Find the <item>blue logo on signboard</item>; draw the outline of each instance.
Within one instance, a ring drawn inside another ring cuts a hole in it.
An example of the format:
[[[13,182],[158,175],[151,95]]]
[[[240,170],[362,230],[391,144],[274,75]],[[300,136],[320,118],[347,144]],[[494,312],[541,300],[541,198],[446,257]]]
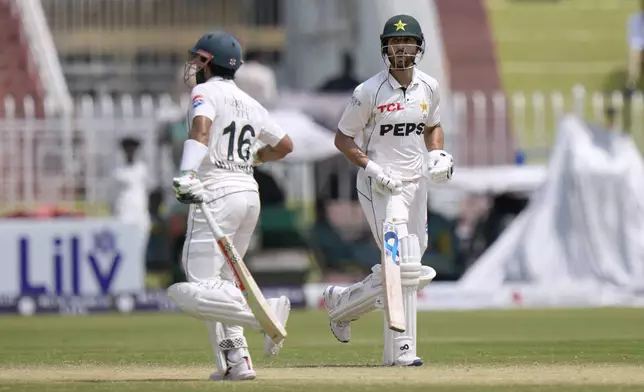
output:
[[[79,236],[73,235],[66,238],[57,237],[53,238],[51,261],[53,265],[53,271],[52,282],[54,286],[53,292],[47,289],[48,284],[40,284],[30,281],[30,256],[33,246],[42,246],[42,244],[32,244],[28,236],[21,237],[19,241],[19,263],[20,285],[22,295],[35,295],[52,294],[61,295],[65,293],[65,284],[69,288],[71,282],[71,294],[79,295],[81,291],[81,280],[80,275],[81,263],[88,263],[103,295],[109,294],[109,290],[119,268],[122,259],[121,254],[116,245],[116,237],[110,230],[102,230],[94,233],[92,242],[83,248]],[[72,281],[66,283],[66,278]],[[80,249],[87,249],[82,253]],[[67,250],[68,257],[64,257]]]

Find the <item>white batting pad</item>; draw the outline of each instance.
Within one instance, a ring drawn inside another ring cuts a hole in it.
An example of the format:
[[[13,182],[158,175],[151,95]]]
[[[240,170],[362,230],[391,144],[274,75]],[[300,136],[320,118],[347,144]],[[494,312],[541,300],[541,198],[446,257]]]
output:
[[[213,353],[218,373],[224,376],[227,370],[227,363],[226,359],[225,354],[221,348],[220,345],[221,342],[225,337],[224,329],[221,323],[212,321],[206,321],[206,325],[208,329],[210,341],[213,349]]]
[[[233,283],[222,280],[216,280],[203,283],[195,283],[185,282],[175,284],[168,288],[167,293],[184,312],[196,318],[208,321],[217,321],[223,324],[229,324],[257,330],[262,330],[247,304],[241,292]]]
[[[387,322],[386,317],[383,317],[384,323],[384,328],[383,326],[384,333],[383,356],[383,366],[393,366],[395,361],[394,338],[394,331],[390,330]]]
[[[422,290],[425,287],[435,278],[437,274],[435,270],[431,267],[427,266],[422,266],[421,269],[421,274],[419,278],[419,281],[418,290]],[[421,257],[422,259],[422,255],[421,253]]]
[[[382,287],[380,266],[379,264],[372,268],[373,272],[362,281],[350,286],[343,292],[339,303],[329,314],[330,319],[334,321],[353,321],[365,314],[376,309],[377,298],[382,296]]]
[[[384,337],[383,364],[387,366],[394,365],[399,357],[403,356],[406,358],[401,362],[407,362],[411,363],[416,358],[417,302],[417,295],[422,275],[427,283],[432,280],[431,271],[425,270],[424,272],[420,262],[421,258],[419,241],[415,235],[409,235],[401,240],[401,279],[404,309],[406,324],[406,332],[400,333],[389,330],[385,322]],[[430,274],[425,276],[423,272]]]
[[[421,267],[421,274],[419,278],[419,282],[418,289],[420,291],[430,283],[437,275],[436,271],[432,267],[423,265]],[[372,269],[373,272],[381,273],[381,265],[377,263]]]

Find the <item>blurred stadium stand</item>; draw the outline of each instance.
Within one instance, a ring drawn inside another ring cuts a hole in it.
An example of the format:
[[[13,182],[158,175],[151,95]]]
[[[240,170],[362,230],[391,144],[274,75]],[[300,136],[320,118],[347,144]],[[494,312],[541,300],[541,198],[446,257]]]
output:
[[[26,111],[32,110],[42,116],[42,100],[44,93],[39,74],[31,54],[29,45],[22,31],[20,14],[9,0],[1,0],[0,5],[0,97],[10,95],[16,98],[15,107],[9,107],[8,110],[14,110],[19,115],[24,116]],[[33,107],[24,108],[23,101],[25,97],[33,97]],[[6,105],[0,105],[0,116],[7,111]]]
[[[453,91],[467,94],[474,100],[482,100],[481,95],[489,97],[502,89],[499,64],[493,39],[492,27],[487,17],[484,0],[470,0],[464,8],[462,1],[444,0],[436,0],[436,4],[444,43],[446,60],[449,64],[450,86]],[[460,137],[465,138],[477,138],[475,130],[492,130],[495,135],[503,138],[507,151],[499,151],[496,163],[512,163],[514,159],[514,141],[506,119],[500,117],[500,111],[495,112],[492,105],[481,106],[480,102],[464,101],[464,109],[468,114],[467,118],[469,122],[465,124],[466,131]],[[497,142],[499,137],[491,138],[478,138],[475,150],[464,150],[461,159],[465,165],[487,164],[486,159],[476,151],[481,144]],[[478,111],[474,110],[478,104]]]
[[[176,90],[178,68],[185,59],[187,51],[202,33],[215,28],[225,29],[236,35],[246,51],[255,50],[278,52],[282,50],[284,42],[284,29],[280,26],[281,12],[278,0],[256,0],[246,1],[224,0],[158,0],[42,0],[43,7],[63,64],[69,87],[73,94],[157,94]]]
[[[416,15],[425,30],[428,51],[419,68],[440,80],[442,121],[447,131],[447,149],[455,154],[457,165],[454,187],[430,193],[430,247],[423,261],[436,267],[440,278],[454,279],[493,241],[517,209],[508,214],[501,204],[523,205],[527,197],[514,195],[498,183],[520,176],[528,194],[541,182],[540,175],[556,136],[557,122],[569,111],[604,125],[610,115],[610,129],[628,130],[640,147],[644,146],[644,98],[639,91],[628,97],[621,93],[621,70],[626,68],[625,22],[635,3],[602,1],[574,0],[563,2],[517,2],[502,0],[350,0],[301,1],[295,0],[0,0],[0,203],[4,212],[13,213],[16,206],[63,206],[92,215],[106,214],[108,173],[118,162],[118,139],[135,134],[142,140],[144,160],[155,163],[155,186],[167,191],[160,213],[167,224],[174,259],[185,225],[185,208],[174,203],[168,185],[185,133],[186,88],[180,77],[186,52],[205,31],[222,28],[238,36],[246,52],[257,51],[267,53],[278,79],[279,95],[266,104],[272,111],[293,111],[305,114],[311,129],[318,127],[331,136],[351,90],[326,94],[314,90],[341,72],[343,54],[353,55],[355,79],[363,80],[382,68],[377,39],[384,20],[395,13],[406,12]],[[258,178],[264,189],[273,188],[260,223],[256,249],[292,247],[294,258],[314,260],[321,269],[364,268],[374,246],[355,200],[354,177],[357,169],[331,147],[332,153],[316,160],[266,165]],[[353,245],[348,251],[331,252],[321,233]],[[474,208],[472,195],[487,200],[487,206]],[[302,278],[306,273],[297,269],[292,273]],[[605,50],[594,50],[599,40]],[[574,19],[582,10],[586,19]],[[583,22],[596,26],[590,32]]]

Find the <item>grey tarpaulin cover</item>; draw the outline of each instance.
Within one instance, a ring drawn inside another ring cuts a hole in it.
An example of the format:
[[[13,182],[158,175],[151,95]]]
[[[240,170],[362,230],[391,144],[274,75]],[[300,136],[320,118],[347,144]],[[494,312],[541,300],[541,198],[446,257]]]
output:
[[[272,119],[283,128],[293,142],[293,152],[284,159],[285,162],[313,162],[331,157],[340,153],[334,145],[335,130],[329,130],[313,121],[311,117],[299,111],[293,110],[275,110],[270,112]]]
[[[578,284],[630,289],[644,288],[644,162],[632,139],[627,135],[603,130],[587,124],[576,116],[565,116],[559,124],[557,142],[548,165],[547,177],[526,208],[491,247],[476,261],[459,282],[464,288],[489,289],[500,287],[505,283],[526,283],[559,287]]]

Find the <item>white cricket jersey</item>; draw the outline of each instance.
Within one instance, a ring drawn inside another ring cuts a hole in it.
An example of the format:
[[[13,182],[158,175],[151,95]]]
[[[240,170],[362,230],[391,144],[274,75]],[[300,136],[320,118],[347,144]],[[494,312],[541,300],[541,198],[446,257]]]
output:
[[[253,176],[253,169],[250,163],[251,157],[250,148],[257,140],[274,147],[285,136],[285,132],[271,119],[267,110],[260,104],[236,86],[233,81],[215,77],[194,87],[191,94],[192,102],[189,111],[189,127],[196,116],[204,116],[213,121],[211,128],[209,147],[209,155],[202,163],[198,172],[199,178],[207,185],[213,189],[225,186],[239,186],[257,190],[258,186]]]
[[[132,164],[123,164],[116,168],[112,173],[112,178],[115,183],[113,186],[115,194],[114,205],[114,215],[123,221],[132,222],[145,221],[149,220],[148,197],[148,188],[149,174],[146,166],[142,161],[137,161]]]
[[[434,126],[440,123],[438,82],[433,78],[415,68],[411,84],[405,89],[385,70],[373,76],[355,89],[350,103],[345,110],[337,128],[347,136],[354,137],[356,142],[369,158],[382,167],[387,168],[394,174],[405,180],[412,180],[420,177],[424,158],[427,152],[423,135],[425,125]]]

